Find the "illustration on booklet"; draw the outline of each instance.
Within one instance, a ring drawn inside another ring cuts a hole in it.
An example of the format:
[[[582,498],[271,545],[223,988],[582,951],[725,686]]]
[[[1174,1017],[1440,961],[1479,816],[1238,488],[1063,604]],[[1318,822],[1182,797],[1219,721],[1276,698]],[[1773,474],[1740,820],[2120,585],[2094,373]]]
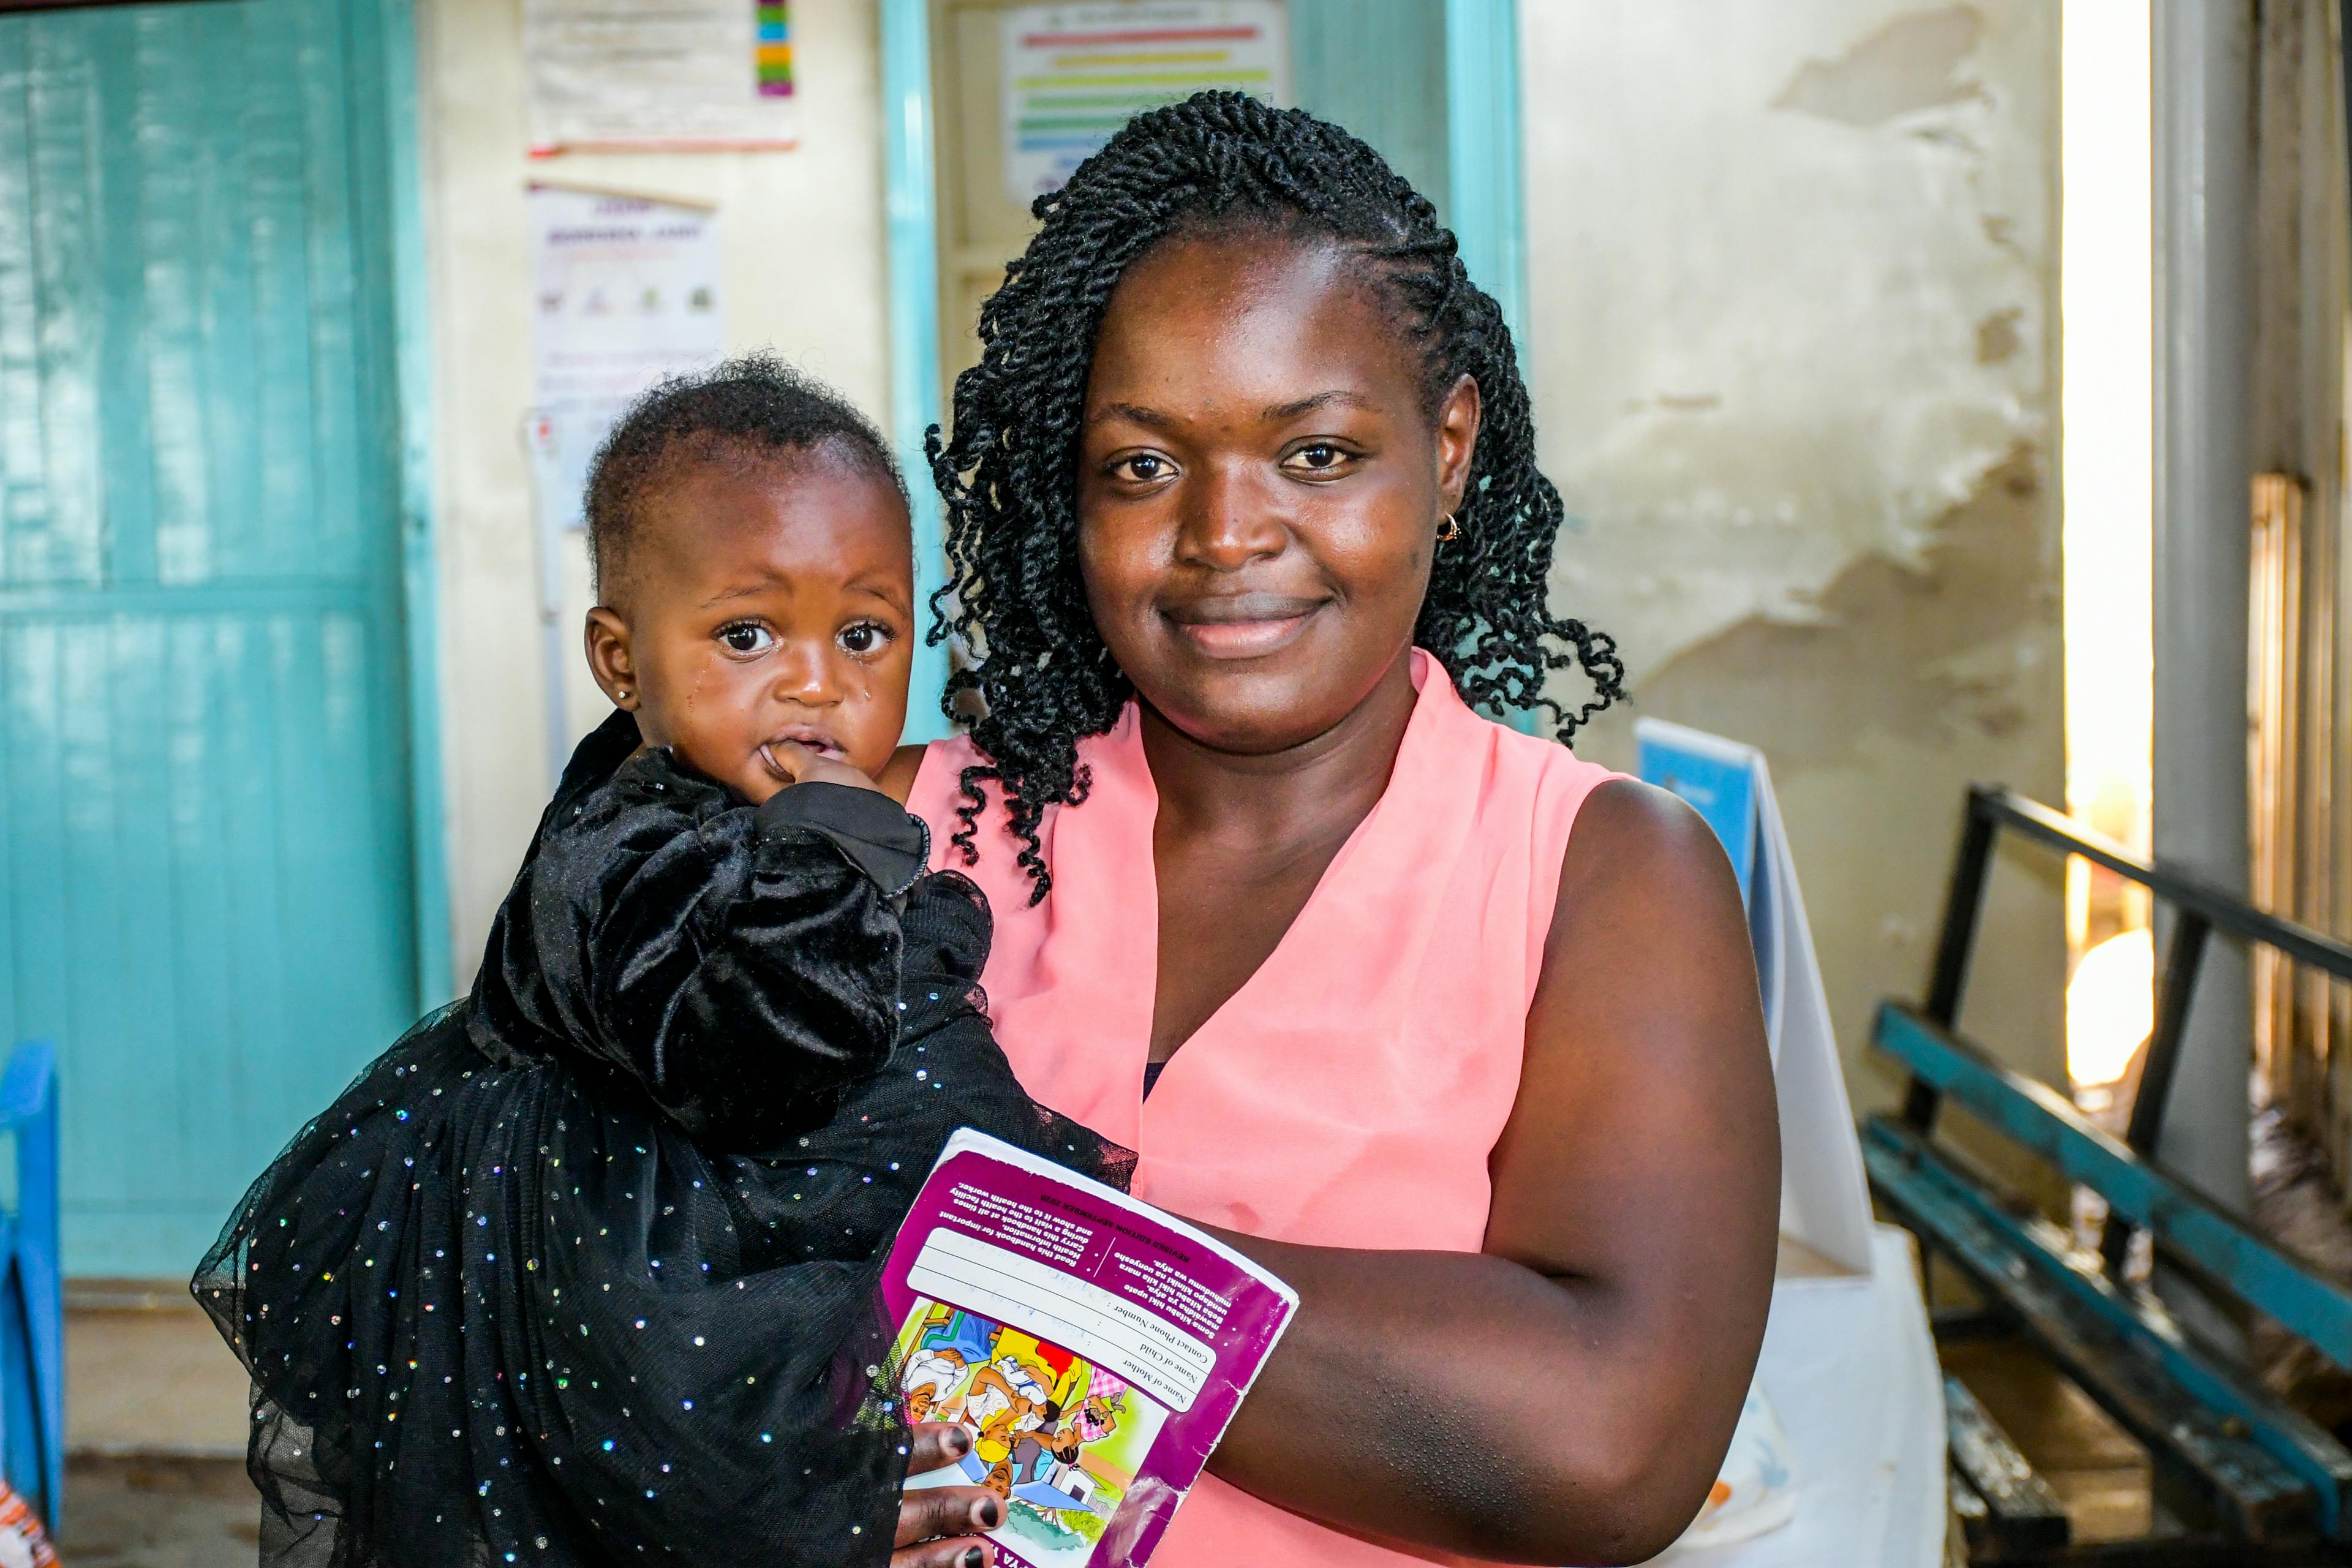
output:
[[[1165,1409],[1116,1375],[1055,1344],[945,1303],[918,1299],[902,1327],[898,1348],[909,1420],[960,1423],[973,1434],[973,1446],[961,1462],[964,1479],[994,1491],[1009,1504],[1007,1527],[999,1537],[1038,1568],[1075,1568],[1084,1563],[1128,1490],[1166,1418]]]

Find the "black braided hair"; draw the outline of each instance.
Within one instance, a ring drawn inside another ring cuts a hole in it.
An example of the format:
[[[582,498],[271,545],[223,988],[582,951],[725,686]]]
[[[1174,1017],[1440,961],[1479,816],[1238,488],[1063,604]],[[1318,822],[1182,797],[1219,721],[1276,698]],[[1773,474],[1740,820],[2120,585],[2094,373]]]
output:
[[[610,596],[625,578],[646,496],[680,463],[761,460],[823,446],[907,500],[907,486],[888,446],[870,421],[845,398],[769,353],[756,351],[698,371],[665,378],[638,397],[608,433],[591,464],[583,503],[596,591]]]
[[[1490,710],[1546,710],[1560,741],[1624,692],[1613,639],[1548,610],[1548,575],[1563,510],[1556,488],[1537,469],[1532,420],[1511,337],[1496,301],[1468,279],[1454,237],[1431,205],[1360,139],[1301,110],[1276,110],[1241,93],[1210,91],[1138,115],[1033,210],[1042,226],[980,312],[981,361],[955,381],[952,439],[931,430],[926,450],[945,506],[949,584],[933,597],[932,642],[960,637],[979,662],[951,674],[942,703],[951,720],[978,711],[971,733],[986,762],[963,769],[957,843],[971,864],[986,782],[998,783],[1036,902],[1051,887],[1036,835],[1046,805],[1082,802],[1087,785],[1076,744],[1111,727],[1131,689],[1092,622],[1079,573],[1076,457],[1094,346],[1107,300],[1129,267],[1165,237],[1255,228],[1359,250],[1423,360],[1423,394],[1432,417],[1462,375],[1478,384],[1483,415],[1455,539],[1439,546],[1414,638],[1444,665],[1467,700]],[[1595,689],[1573,714],[1543,690],[1548,673],[1580,667]]]

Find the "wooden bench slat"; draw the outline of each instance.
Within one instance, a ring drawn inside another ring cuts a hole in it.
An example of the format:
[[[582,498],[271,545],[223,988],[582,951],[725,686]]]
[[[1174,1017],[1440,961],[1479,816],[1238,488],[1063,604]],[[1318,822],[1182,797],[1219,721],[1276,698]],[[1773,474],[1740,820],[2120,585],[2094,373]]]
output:
[[[2145,1323],[2095,1294],[2106,1284],[2070,1267],[1906,1129],[1876,1118],[1866,1124],[1863,1149],[1873,1184],[1899,1217],[1933,1236],[1938,1250],[1957,1263],[1979,1289],[2017,1317],[2023,1332],[2148,1450],[2159,1466],[2189,1479],[2233,1532],[2254,1542],[2290,1542],[2336,1528],[2352,1479],[2298,1446],[2296,1469],[2256,1440],[2257,1423],[2243,1413],[2260,1405],[2205,1368],[2191,1367],[2204,1387],[2189,1388],[2157,1351]],[[2262,1413],[2286,1416],[2333,1452],[2338,1466],[2351,1457],[2273,1399]],[[2208,1394],[2236,1401],[2234,1407],[2213,1408]]]
[[[2210,1202],[2176,1184],[2088,1121],[2053,1089],[1986,1058],[1980,1051],[1903,1004],[1882,1004],[1875,1042],[1906,1065],[1914,1075],[2075,1180],[2101,1193],[2115,1215],[2151,1232],[2237,1294],[2341,1366],[2352,1370],[2352,1295],[2307,1272]]]
[[[2005,1432],[1958,1378],[1948,1376],[1944,1381],[1949,1453],[1957,1475],[1964,1477],[1982,1512],[1981,1521],[1969,1529],[1971,1545],[2000,1556],[2063,1545],[2070,1540],[2071,1525],[2061,1502]]]

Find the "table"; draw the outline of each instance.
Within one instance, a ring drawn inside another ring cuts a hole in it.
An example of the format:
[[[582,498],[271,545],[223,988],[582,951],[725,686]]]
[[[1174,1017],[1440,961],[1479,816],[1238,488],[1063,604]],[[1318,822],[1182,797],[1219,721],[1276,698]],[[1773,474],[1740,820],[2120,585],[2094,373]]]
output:
[[[1780,1530],[1736,1545],[1671,1551],[1658,1561],[1674,1568],[1937,1568],[1943,1561],[1948,1516],[1945,1416],[1941,1381],[1922,1297],[1915,1244],[1906,1232],[1879,1224],[1873,1232],[1874,1273],[1869,1279],[1785,1279],[1777,1282],[1757,1376],[1790,1439],[1797,1497],[1794,1519]]]

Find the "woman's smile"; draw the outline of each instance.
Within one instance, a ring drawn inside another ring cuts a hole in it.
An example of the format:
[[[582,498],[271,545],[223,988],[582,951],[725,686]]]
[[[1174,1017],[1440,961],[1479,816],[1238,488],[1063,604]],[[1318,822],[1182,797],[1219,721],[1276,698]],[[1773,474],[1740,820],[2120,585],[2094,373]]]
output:
[[[1206,596],[1161,608],[1161,615],[1201,656],[1216,659],[1246,659],[1265,657],[1288,647],[1302,635],[1316,614],[1328,603],[1328,599],[1260,592]]]

